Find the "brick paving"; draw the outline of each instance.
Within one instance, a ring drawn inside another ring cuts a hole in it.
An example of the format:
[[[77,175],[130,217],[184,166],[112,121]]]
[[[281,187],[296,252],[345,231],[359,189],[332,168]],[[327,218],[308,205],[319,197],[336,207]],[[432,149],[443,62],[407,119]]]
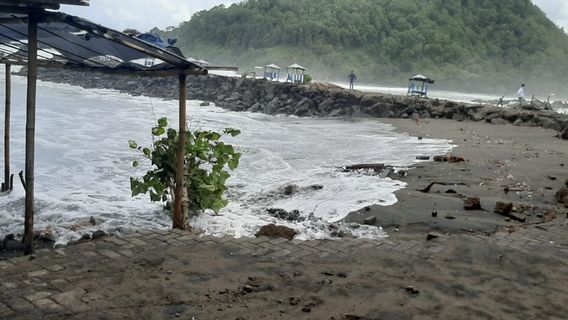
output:
[[[365,255],[370,259],[378,257],[387,250],[410,256],[424,255],[431,259],[436,259],[443,254],[452,237],[460,237],[471,243],[480,243],[510,250],[527,252],[548,250],[568,258],[568,219],[558,219],[545,224],[530,226],[513,233],[502,232],[489,236],[475,234],[441,237],[432,241],[420,240],[397,240],[396,236],[376,241],[352,239],[307,241],[260,238],[220,238],[193,235],[177,230],[144,230],[122,236],[110,237],[61,248],[37,250],[33,256],[24,256],[0,261],[0,319],[57,319],[84,315],[96,309],[109,294],[84,283],[94,280],[102,287],[109,283],[123,281],[129,269],[124,265],[137,264],[143,268],[152,268],[161,264],[168,258],[175,262],[172,268],[190,263],[193,252],[205,252],[228,259],[247,258],[251,265],[258,262],[285,259],[289,261],[319,261],[349,259],[358,255]],[[115,303],[120,304],[118,297]]]

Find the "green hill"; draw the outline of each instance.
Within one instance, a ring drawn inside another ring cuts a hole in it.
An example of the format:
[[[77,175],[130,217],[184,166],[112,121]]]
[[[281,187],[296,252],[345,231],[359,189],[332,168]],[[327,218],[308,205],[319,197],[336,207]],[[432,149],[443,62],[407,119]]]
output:
[[[542,11],[528,0],[265,0],[249,0],[229,7],[219,6],[195,14],[192,19],[162,35],[179,38],[179,45],[187,55],[220,64],[240,65],[242,71],[252,71],[253,66],[274,63],[284,67],[295,62],[305,66],[314,78],[322,80],[345,80],[349,70],[355,70],[361,82],[402,86],[410,75],[421,73],[437,79],[437,88],[480,90],[503,93],[512,91],[522,82],[526,82],[530,91],[545,94],[563,89],[561,82],[568,70],[568,36],[548,19]]]

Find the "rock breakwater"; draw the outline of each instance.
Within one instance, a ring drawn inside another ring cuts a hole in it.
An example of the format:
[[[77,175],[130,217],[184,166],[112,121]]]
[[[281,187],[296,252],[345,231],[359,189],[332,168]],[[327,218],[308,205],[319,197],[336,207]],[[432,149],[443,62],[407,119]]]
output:
[[[353,91],[349,91],[333,85],[321,83],[302,85],[286,83],[276,83],[265,80],[228,77],[211,75],[207,76],[190,76],[187,81],[189,98],[213,103],[222,108],[235,111],[259,112],[272,115],[283,114],[304,117],[368,117],[391,118],[409,118],[418,121],[422,119],[435,118],[451,119],[459,121],[485,121],[494,124],[510,124],[518,126],[541,127],[558,131],[560,137],[567,138],[568,116],[549,111],[502,108],[480,104],[471,104],[435,99],[423,99],[411,97]],[[129,77],[103,74],[84,73],[61,70],[41,69],[38,77],[44,81],[70,84],[88,88],[112,89],[135,95],[144,95],[167,99],[178,99],[178,82],[176,78]],[[25,75],[22,69],[19,74]]]

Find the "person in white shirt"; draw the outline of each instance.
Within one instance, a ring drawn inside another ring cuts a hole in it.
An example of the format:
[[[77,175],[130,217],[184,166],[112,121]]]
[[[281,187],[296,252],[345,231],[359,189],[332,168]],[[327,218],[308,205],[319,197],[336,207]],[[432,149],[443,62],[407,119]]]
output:
[[[525,84],[522,84],[518,91],[517,90],[517,94],[519,101],[519,105],[522,106],[524,102],[524,99],[525,95],[524,90]]]

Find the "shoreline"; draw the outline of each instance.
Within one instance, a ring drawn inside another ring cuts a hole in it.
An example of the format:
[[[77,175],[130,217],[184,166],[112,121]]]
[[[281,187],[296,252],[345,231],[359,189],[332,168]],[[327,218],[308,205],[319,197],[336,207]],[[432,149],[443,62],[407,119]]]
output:
[[[568,142],[555,138],[553,130],[537,128],[521,128],[509,125],[497,126],[485,123],[465,121],[461,122],[432,119],[418,123],[402,119],[385,119],[381,121],[394,125],[398,131],[415,136],[450,139],[457,145],[452,152],[455,156],[462,157],[467,161],[460,163],[438,162],[432,161],[417,164],[407,171],[407,175],[398,179],[408,184],[406,188],[395,193],[399,201],[390,207],[374,206],[350,213],[344,221],[362,223],[370,220],[382,227],[391,237],[424,236],[429,232],[441,232],[446,234],[465,233],[477,233],[489,235],[504,229],[513,231],[527,225],[547,222],[556,217],[565,217],[568,211],[555,201],[555,194],[568,180],[566,168],[568,164]],[[493,212],[497,202],[513,203],[513,213],[526,220],[522,222]],[[469,197],[479,197],[482,210],[464,210],[464,200]],[[426,188],[433,181],[443,184],[434,184],[428,194],[417,190]]]

